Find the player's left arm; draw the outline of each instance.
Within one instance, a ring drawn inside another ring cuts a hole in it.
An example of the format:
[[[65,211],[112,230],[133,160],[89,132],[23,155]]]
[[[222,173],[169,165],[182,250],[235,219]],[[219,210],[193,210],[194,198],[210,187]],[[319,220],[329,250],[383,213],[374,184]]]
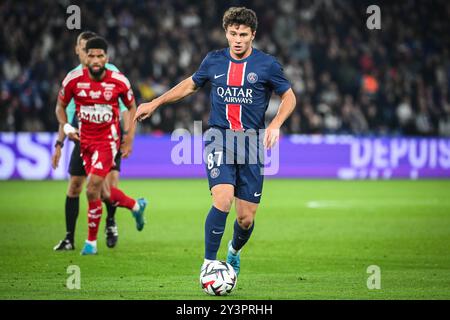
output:
[[[266,129],[264,137],[264,147],[270,149],[279,139],[280,129],[283,124],[291,114],[295,108],[296,104],[296,98],[294,93],[292,89],[290,88],[280,96],[281,102],[277,114]]]
[[[124,117],[124,130],[126,134],[123,135],[123,142],[121,146],[122,158],[126,158],[129,157],[132,151],[132,147],[134,139],[136,127],[136,122],[133,121],[137,109],[135,100],[134,100],[127,106],[128,110],[123,112],[122,114]]]
[[[135,114],[137,109],[134,95],[133,90],[129,81],[123,74],[119,74],[113,73],[113,77],[117,78],[119,80],[118,87],[119,92],[118,99],[119,106],[122,110],[124,106],[128,111],[128,116],[125,116],[124,129],[128,132],[122,137],[121,146],[122,158],[127,158],[131,155],[133,142],[136,128],[134,121]]]
[[[123,132],[122,131],[123,136],[127,135],[129,130],[130,120],[130,114],[128,108],[127,110],[123,110],[121,113],[122,120],[122,124]]]
[[[121,98],[119,98],[118,101],[119,105],[119,109],[121,117],[121,122],[123,131],[122,134],[124,136],[128,134],[129,126],[129,120],[130,118],[128,109]],[[109,62],[108,62],[105,67],[109,70],[120,73],[120,70],[113,64]]]
[[[119,98],[119,104],[120,118],[122,129],[123,129],[122,134],[124,136],[128,134],[130,117],[128,109],[125,105],[121,98]],[[122,143],[124,142],[122,141],[121,141]]]

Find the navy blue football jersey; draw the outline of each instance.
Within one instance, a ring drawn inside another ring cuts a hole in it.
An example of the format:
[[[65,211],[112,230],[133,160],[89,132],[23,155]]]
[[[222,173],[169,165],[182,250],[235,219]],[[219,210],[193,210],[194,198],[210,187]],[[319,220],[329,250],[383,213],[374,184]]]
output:
[[[230,48],[209,52],[202,62],[198,70],[193,74],[192,79],[197,87],[203,87],[207,81],[211,81],[211,110],[208,125],[215,127],[237,130],[253,129],[257,130],[265,128],[264,117],[273,91],[280,96],[291,87],[283,72],[283,68],[274,57],[254,48],[247,58],[239,60],[233,59],[230,55]]]

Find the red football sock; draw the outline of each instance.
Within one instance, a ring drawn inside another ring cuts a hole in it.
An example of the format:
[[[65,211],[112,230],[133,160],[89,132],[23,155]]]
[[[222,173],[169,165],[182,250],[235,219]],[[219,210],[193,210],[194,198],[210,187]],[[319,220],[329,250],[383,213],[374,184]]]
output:
[[[133,199],[124,194],[122,191],[114,187],[110,187],[110,202],[115,206],[124,207],[130,209],[131,211],[136,203],[136,200]]]
[[[98,200],[90,201],[88,203],[89,208],[88,213],[88,240],[91,241],[96,241],[97,239],[98,230],[101,219],[102,211],[102,202],[99,198]]]

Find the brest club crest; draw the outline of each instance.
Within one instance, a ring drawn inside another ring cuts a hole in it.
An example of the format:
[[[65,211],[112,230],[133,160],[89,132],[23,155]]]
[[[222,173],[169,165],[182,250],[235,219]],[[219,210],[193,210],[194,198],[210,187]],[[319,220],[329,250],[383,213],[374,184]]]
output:
[[[108,101],[111,99],[113,94],[112,91],[108,90],[105,90],[103,94],[105,99]]]

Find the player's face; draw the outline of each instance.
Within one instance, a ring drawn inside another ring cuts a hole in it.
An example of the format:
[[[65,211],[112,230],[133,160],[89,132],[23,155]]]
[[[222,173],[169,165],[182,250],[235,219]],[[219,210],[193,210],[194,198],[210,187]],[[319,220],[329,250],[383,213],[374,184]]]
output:
[[[86,46],[87,40],[81,39],[79,43],[77,45],[75,51],[76,49],[76,54],[78,55],[80,63],[84,66],[83,67],[87,65],[87,54],[85,50]]]
[[[87,53],[87,65],[91,74],[95,77],[101,75],[105,69],[105,66],[108,60],[108,59],[107,55],[103,49],[90,49]]]
[[[226,32],[226,36],[231,51],[233,55],[240,57],[244,57],[250,51],[253,39],[254,39],[256,31],[252,32],[251,28],[247,26],[243,25],[228,25]]]

